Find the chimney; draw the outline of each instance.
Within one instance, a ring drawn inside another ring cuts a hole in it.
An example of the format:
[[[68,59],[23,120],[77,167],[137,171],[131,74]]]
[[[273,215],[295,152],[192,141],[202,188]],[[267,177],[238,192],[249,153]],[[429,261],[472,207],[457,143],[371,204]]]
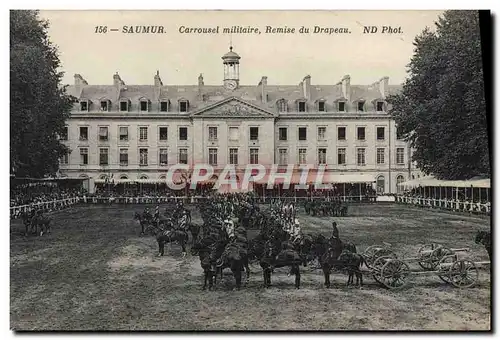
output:
[[[262,76],[260,83],[259,81],[259,86],[261,89],[261,93],[262,103],[267,103],[267,76]]]
[[[77,97],[79,97],[84,86],[89,84],[87,82],[80,74],[75,74],[74,77],[75,83],[74,81],[75,90]]]
[[[385,99],[388,93],[388,86],[389,78],[390,77],[386,76],[382,78],[381,78],[379,82],[379,88],[381,95],[382,98]]]
[[[305,76],[302,83],[303,85],[303,96],[309,100],[311,95],[311,76],[309,75]]]
[[[121,79],[117,71],[116,73],[113,77],[114,82],[114,86],[119,90],[125,85],[124,81]]]
[[[347,99],[348,101],[350,98],[350,77],[349,75],[345,75],[342,79],[341,83],[342,85],[342,91],[343,97]]]
[[[201,72],[198,78],[198,95],[200,100],[203,100],[203,91],[204,85],[203,74],[202,76]]]
[[[155,76],[154,77],[154,83],[155,87],[159,87],[164,85],[163,84],[160,77],[159,72],[159,70],[157,70],[157,72]]]

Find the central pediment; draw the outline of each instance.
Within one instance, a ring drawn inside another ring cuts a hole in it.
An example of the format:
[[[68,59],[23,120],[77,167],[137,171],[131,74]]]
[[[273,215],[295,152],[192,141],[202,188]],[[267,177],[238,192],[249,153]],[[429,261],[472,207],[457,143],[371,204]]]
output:
[[[258,106],[236,97],[230,97],[198,110],[192,113],[192,116],[197,117],[214,117],[229,118],[234,117],[241,118],[245,117],[254,118],[274,118],[275,114]]]

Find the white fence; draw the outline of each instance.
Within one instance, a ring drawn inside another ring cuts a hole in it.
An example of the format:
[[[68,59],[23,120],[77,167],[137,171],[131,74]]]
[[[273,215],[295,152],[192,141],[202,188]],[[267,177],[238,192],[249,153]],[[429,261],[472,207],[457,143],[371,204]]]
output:
[[[436,208],[449,210],[463,212],[477,213],[481,213],[490,214],[491,210],[491,203],[489,202],[485,203],[477,202],[462,201],[454,199],[446,199],[426,198],[422,197],[400,196],[396,196],[396,202],[401,204],[405,204],[426,207]]]

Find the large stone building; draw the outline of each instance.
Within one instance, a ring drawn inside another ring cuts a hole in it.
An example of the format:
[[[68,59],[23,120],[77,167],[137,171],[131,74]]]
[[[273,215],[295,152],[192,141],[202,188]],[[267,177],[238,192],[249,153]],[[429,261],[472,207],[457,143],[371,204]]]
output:
[[[389,85],[389,78],[384,77],[372,85],[351,85],[351,77],[345,76],[335,85],[314,85],[309,74],[297,85],[278,86],[269,84],[265,76],[255,85],[242,85],[239,81],[240,56],[231,49],[223,57],[224,78],[220,85],[205,85],[203,75],[199,76],[197,86],[163,85],[158,71],[152,80],[152,85],[127,85],[117,73],[113,77],[113,85],[89,85],[79,73],[74,76],[75,82],[67,91],[78,99],[67,123],[67,135],[63,137],[72,152],[62,160],[61,170],[64,174],[73,177],[87,177],[102,180],[111,175],[116,179],[163,179],[170,165],[181,163],[192,164],[203,162],[222,168],[227,164],[236,164],[239,169],[250,163],[271,164],[326,164],[327,171],[332,173],[371,176],[379,193],[396,193],[398,183],[417,176],[418,171],[410,161],[410,150],[405,142],[397,138],[395,123],[387,113],[386,97],[400,89],[399,85]]]

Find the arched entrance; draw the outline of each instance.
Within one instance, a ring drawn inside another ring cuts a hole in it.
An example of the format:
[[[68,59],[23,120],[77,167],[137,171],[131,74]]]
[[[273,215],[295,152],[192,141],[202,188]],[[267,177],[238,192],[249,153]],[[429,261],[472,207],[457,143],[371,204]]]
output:
[[[377,178],[376,186],[377,188],[377,194],[381,194],[380,195],[385,193],[385,179],[382,175]]]

